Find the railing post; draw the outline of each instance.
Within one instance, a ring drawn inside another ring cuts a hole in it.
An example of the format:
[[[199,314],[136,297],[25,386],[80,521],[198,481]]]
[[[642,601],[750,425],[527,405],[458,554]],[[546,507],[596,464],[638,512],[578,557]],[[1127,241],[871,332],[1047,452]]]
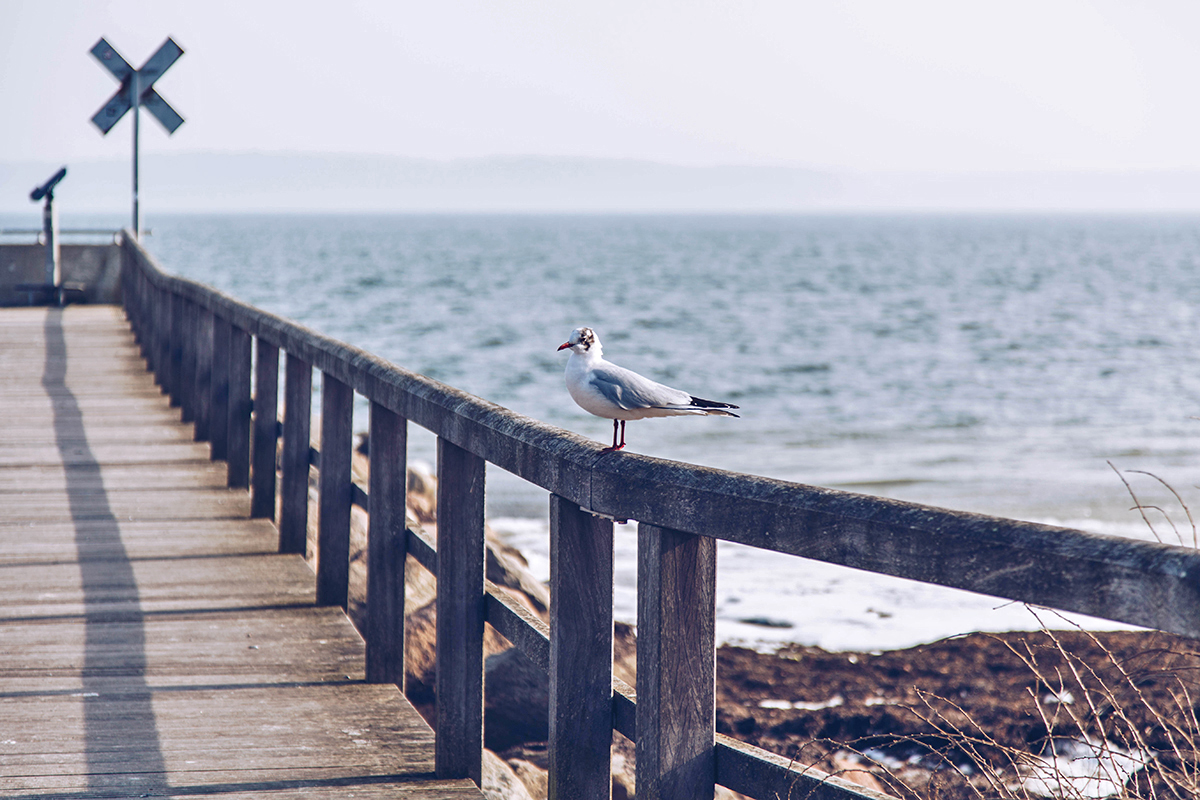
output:
[[[223,460],[227,458],[230,397],[230,372],[229,368],[230,354],[231,326],[229,321],[214,313],[213,324],[211,375],[211,403],[209,427],[212,460]]]
[[[316,599],[318,605],[337,605],[346,607],[348,601],[350,512],[352,501],[351,474],[353,389],[327,373],[323,373],[319,487],[319,514]]]
[[[260,337],[256,338],[255,384],[253,410],[254,423],[251,504],[251,517],[274,519],[276,499],[276,459],[278,436],[278,384],[279,348]]]
[[[304,555],[306,551],[310,462],[312,366],[289,352],[286,358],[284,423],[283,432],[282,474],[280,487],[281,499],[279,526],[279,552]]]
[[[180,383],[181,399],[181,422],[195,422],[196,407],[197,325],[199,309],[195,303],[184,299],[183,306],[181,377]]]
[[[404,691],[404,639],[406,540],[405,528],[407,420],[373,401],[370,408],[369,447],[369,514],[366,629],[366,680],[372,683],[395,683]]]
[[[484,505],[485,461],[439,436],[437,447],[438,469],[438,554],[436,636],[437,640],[435,772],[439,778],[470,778],[479,786],[482,781],[483,707],[483,640],[485,616],[484,589]]]
[[[163,393],[169,393],[171,369],[171,324],[172,298],[169,292],[164,288],[157,291],[158,305],[158,328],[157,337],[158,351],[156,357],[157,381]]]
[[[154,288],[154,356],[153,363],[156,384],[166,392],[169,364],[170,296],[165,289]]]
[[[134,336],[134,341],[140,346],[143,341],[144,323],[141,316],[143,309],[140,280],[140,270],[132,266],[129,254],[123,250],[121,275],[122,285],[122,302]]]
[[[154,358],[156,354],[155,323],[155,293],[147,275],[139,269],[138,282],[139,286],[140,322],[141,329],[139,338],[142,355],[146,362],[148,371],[154,372]]]
[[[638,797],[660,800],[700,800],[713,798],[715,775],[715,602],[716,540],[641,523],[638,530],[638,624],[636,780]]]
[[[248,488],[250,475],[250,447],[252,400],[251,395],[252,347],[251,335],[240,327],[232,326],[230,332],[230,348],[228,388],[228,443],[227,448],[228,478],[227,485],[231,488]]]
[[[130,266],[128,254],[122,252],[120,274],[119,280],[121,285],[121,303],[132,332],[135,344],[140,342],[136,310],[137,305],[135,283],[135,270]]]
[[[196,363],[195,386],[195,417],[194,440],[199,442],[210,441],[213,397],[212,380],[213,373],[214,315],[206,308],[197,305],[194,334],[196,343],[195,353]]]
[[[613,631],[613,523],[581,511],[578,504],[552,494],[550,500],[551,604],[550,612],[549,797],[553,800],[608,800],[611,796],[612,683]]]
[[[168,404],[172,407],[181,407],[182,403],[183,349],[184,325],[184,300],[179,294],[171,293],[170,298],[169,361],[165,386],[170,399]]]

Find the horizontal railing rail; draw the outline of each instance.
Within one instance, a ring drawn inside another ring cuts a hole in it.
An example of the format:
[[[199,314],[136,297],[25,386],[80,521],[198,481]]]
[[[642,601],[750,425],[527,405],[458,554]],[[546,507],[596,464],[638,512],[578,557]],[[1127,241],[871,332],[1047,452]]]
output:
[[[132,236],[125,236],[125,306],[151,369],[200,439],[211,442],[213,458],[229,462],[229,486],[250,488],[254,516],[275,517],[276,447],[283,436],[278,521],[281,552],[305,552],[310,465],[318,464],[317,602],[347,605],[350,505],[368,507],[367,679],[403,685],[404,560],[408,554],[437,576],[437,773],[481,781],[483,710],[482,626],[488,622],[550,674],[550,797],[609,797],[611,732],[614,728],[635,742],[639,798],[711,797],[715,782],[753,797],[877,797],[881,795],[714,733],[715,543],[720,540],[1200,638],[1200,554],[1190,549],[931,507],[604,450],[601,444],[517,414],[189,280],[166,274]],[[484,464],[491,463],[550,492],[551,620],[548,627],[484,580]],[[612,676],[612,520],[638,521],[638,655],[636,692]],[[438,543],[404,527],[407,422],[429,429],[438,437]],[[350,481],[353,394],[370,400],[370,485],[365,492]],[[319,449],[310,445],[312,369],[323,375]],[[277,422],[280,350],[286,354],[283,422]]]

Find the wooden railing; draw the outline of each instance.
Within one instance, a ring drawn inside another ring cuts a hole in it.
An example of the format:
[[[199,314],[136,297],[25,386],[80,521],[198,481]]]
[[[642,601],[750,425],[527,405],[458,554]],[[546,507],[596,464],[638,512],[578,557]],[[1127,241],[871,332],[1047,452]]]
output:
[[[370,401],[370,486],[368,570],[365,634],[368,681],[404,684],[404,561],[409,554],[437,576],[436,770],[439,776],[481,779],[484,623],[489,623],[549,673],[550,797],[567,800],[610,797],[610,735],[614,728],[635,742],[638,797],[694,799],[712,796],[714,782],[755,798],[878,798],[879,794],[715,733],[714,684],[716,541],[723,540],[865,570],[1200,637],[1200,554],[1190,549],[929,507],[621,453],[605,453],[598,443],[514,413],[188,280],[165,274],[132,236],[124,237],[124,291],[127,313],[157,379],[217,459],[227,459],[229,486],[250,488],[254,516],[274,516],[276,442],[283,437],[278,526],[280,551],[305,552],[310,463],[319,462],[318,603],[346,606],[349,581],[349,518],[355,495],[350,476],[353,396],[357,392]],[[484,581],[484,464],[494,464],[550,492],[551,620],[548,627]],[[613,519],[638,520],[637,693],[612,676]],[[407,422],[437,434],[438,540],[436,546],[404,527]],[[319,455],[309,447],[312,368],[322,373]],[[277,424],[279,351],[286,352],[284,422]]]

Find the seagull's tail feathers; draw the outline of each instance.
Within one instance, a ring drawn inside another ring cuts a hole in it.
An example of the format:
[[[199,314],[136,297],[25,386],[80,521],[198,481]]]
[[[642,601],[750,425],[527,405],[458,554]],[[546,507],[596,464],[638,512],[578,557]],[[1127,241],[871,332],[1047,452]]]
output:
[[[726,416],[740,418],[740,416],[731,412],[727,409],[738,409],[739,406],[722,402],[708,400],[701,398],[690,396],[689,398],[691,407],[700,411],[700,413],[711,415]]]

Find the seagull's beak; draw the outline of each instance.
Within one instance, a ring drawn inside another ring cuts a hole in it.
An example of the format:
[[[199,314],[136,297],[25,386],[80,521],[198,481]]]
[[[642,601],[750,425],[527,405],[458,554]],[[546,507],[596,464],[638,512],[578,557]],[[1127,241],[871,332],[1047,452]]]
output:
[[[571,343],[570,342],[566,342],[561,345],[556,349],[559,351],[571,347]]]

